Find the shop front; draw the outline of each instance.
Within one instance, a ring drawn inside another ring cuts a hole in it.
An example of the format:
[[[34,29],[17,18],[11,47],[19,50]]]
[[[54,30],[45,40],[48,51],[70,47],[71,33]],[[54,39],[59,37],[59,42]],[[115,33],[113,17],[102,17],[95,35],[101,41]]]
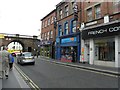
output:
[[[76,62],[80,60],[80,33],[77,34],[71,35],[70,35],[66,37],[60,37],[59,39],[60,43],[58,44],[57,45],[57,49],[56,47],[57,50],[57,54],[56,52],[57,56],[56,55],[57,59],[58,59],[65,62]]]
[[[43,56],[47,57],[52,58],[52,51],[53,53],[52,46],[53,46],[52,43],[53,45],[52,41],[42,41],[40,44],[40,55]]]
[[[86,60],[89,64],[92,64],[104,66],[115,67],[120,67],[120,45],[119,47],[120,43],[120,22],[116,22],[114,23],[110,23],[106,25],[102,25],[102,26],[89,29],[83,30],[82,33],[82,37],[84,40],[84,44],[85,52],[84,56]]]

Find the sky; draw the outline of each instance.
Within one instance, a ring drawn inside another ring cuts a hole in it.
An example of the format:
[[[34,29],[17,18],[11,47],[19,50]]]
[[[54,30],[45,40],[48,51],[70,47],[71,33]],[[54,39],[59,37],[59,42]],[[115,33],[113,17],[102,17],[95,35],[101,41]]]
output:
[[[40,20],[45,16],[51,12],[51,11],[55,9],[55,7],[58,3],[62,1],[63,0],[0,0],[0,33],[16,34],[27,35],[39,35],[40,33],[39,29],[41,29],[41,22]]]

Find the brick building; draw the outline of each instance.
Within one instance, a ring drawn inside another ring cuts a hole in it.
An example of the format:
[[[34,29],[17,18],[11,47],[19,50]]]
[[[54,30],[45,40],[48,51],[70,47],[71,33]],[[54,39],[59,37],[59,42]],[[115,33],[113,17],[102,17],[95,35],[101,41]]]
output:
[[[40,55],[48,57],[53,58],[55,57],[54,53],[55,53],[54,45],[55,41],[55,36],[54,23],[55,13],[55,9],[52,11],[43,18],[41,19],[42,23],[41,28],[41,35],[40,50]]]
[[[89,63],[90,64],[100,65],[114,67],[120,67],[120,31],[120,0],[116,1],[118,2],[92,2],[90,1],[82,2],[81,9],[82,7],[82,21],[81,25],[82,35],[82,46],[81,44],[82,51],[80,52],[84,53],[81,55],[81,62],[84,61]]]
[[[56,59],[58,59],[63,61],[72,62],[70,61],[76,62],[80,60],[80,33],[78,29],[76,29],[80,27],[80,20],[81,18],[79,17],[80,11],[80,3],[76,2],[60,2],[60,3],[56,5],[56,13],[57,23],[56,38]],[[74,53],[74,58],[73,56]]]

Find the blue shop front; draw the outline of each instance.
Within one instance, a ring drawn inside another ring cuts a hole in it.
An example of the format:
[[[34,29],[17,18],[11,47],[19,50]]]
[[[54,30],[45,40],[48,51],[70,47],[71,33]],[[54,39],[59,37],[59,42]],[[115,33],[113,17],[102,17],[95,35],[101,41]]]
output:
[[[76,32],[78,33],[74,33],[69,35],[58,37],[56,39],[56,59],[59,60],[66,62],[76,62],[80,60],[81,49],[80,46],[81,48],[80,43],[80,32]]]

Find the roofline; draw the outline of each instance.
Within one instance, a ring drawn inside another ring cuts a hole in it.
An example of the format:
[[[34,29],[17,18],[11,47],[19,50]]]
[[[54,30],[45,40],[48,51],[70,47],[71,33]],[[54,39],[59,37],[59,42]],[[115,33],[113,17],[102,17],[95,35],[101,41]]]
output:
[[[64,3],[66,2],[62,1],[55,6],[57,7],[63,4]]]
[[[41,19],[41,21],[47,17],[54,12],[55,12],[56,9],[52,10],[51,12]]]

